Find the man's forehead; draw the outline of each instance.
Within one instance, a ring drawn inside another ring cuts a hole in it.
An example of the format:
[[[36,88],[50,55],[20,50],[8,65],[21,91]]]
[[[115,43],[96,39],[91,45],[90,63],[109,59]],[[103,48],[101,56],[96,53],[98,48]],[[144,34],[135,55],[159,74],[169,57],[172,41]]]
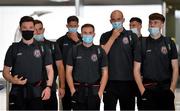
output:
[[[161,22],[161,20],[156,19],[154,20],[149,20],[149,22]]]
[[[81,30],[85,31],[89,31],[94,29],[90,27],[89,27],[85,27]]]
[[[124,17],[119,14],[113,14],[111,17],[111,19],[118,19],[116,18],[120,19],[124,19],[122,18]]]
[[[140,24],[140,23],[136,21],[132,21],[132,22],[129,23],[131,24]]]
[[[85,27],[81,30],[84,32],[93,32],[93,28],[91,27]]]
[[[35,27],[33,22],[23,22],[20,27],[24,28],[27,27]]]
[[[34,25],[38,27],[43,27],[43,25],[39,23]]]
[[[42,29],[43,29],[43,26],[41,24],[37,24],[36,23],[35,28]]]
[[[34,25],[34,23],[30,21],[28,22],[23,22],[22,25]]]
[[[35,27],[35,29],[39,30],[43,30],[43,27]]]
[[[75,25],[79,23],[76,21],[71,21],[67,24],[71,25]]]

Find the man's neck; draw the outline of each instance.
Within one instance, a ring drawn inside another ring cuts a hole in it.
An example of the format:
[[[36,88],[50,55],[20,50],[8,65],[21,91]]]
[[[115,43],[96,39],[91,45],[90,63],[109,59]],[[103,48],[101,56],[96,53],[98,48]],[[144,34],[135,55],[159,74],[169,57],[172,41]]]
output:
[[[139,33],[136,35],[139,37],[143,36],[142,35],[140,30]]]
[[[141,34],[137,34],[138,37],[141,37],[143,35]]]
[[[151,36],[154,40],[155,38],[155,40],[160,38],[161,37],[161,33],[159,33],[159,34],[155,36]]]
[[[44,38],[39,42],[45,42],[45,38]]]
[[[93,44],[94,43],[87,44],[83,42],[83,45],[88,48],[89,46],[90,48]]]
[[[32,44],[34,41],[33,37],[32,39],[28,40],[23,39],[23,42],[28,45]]]

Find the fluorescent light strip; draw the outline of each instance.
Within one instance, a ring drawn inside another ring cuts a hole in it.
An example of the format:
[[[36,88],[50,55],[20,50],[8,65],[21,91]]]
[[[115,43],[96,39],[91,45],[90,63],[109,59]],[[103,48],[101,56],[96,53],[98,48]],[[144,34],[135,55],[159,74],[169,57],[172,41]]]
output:
[[[50,0],[48,1],[55,2],[67,2],[71,0]]]

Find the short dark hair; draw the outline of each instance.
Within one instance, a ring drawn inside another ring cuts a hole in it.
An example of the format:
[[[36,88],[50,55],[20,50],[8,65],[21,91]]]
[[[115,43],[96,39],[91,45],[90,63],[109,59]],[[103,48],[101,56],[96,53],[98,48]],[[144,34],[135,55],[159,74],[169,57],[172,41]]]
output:
[[[75,22],[79,23],[79,20],[77,16],[69,16],[67,19],[67,23],[70,23],[72,21],[77,21]]]
[[[35,21],[34,19],[34,21],[35,26],[37,24],[42,24],[43,25],[42,21],[36,19]]]
[[[142,24],[142,20],[138,17],[132,17],[129,22],[131,22],[135,21],[141,24]]]
[[[85,24],[81,27],[81,32],[83,28],[88,27],[92,27],[93,29],[93,33],[95,30],[95,29],[93,25],[91,24],[87,24],[89,23]]]
[[[149,20],[161,20],[164,24],[165,20],[165,17],[161,14],[157,13],[153,13],[149,15]]]
[[[23,16],[20,20],[19,25],[21,26],[23,22],[33,22],[34,25],[34,19],[30,16]]]

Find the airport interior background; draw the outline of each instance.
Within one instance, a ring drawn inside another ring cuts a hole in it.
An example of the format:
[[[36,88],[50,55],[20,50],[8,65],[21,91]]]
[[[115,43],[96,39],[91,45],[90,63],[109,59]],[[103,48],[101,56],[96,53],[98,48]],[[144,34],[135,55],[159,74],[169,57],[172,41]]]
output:
[[[95,31],[96,35],[95,37],[94,44],[99,44],[100,35],[104,32],[112,29],[112,27],[109,21],[110,19],[110,14],[112,11],[117,9],[123,11],[125,19],[124,27],[129,30],[129,19],[132,17],[140,17],[142,20],[142,36],[148,36],[148,18],[149,14],[156,12],[161,13],[166,17],[166,21],[165,26],[163,30],[163,34],[173,38],[177,45],[178,51],[179,53],[180,39],[180,0],[0,0],[0,52],[1,50],[0,57],[0,98],[1,102],[0,106],[0,110],[7,110],[8,108],[7,102],[8,102],[9,83],[3,79],[2,72],[5,54],[8,48],[14,41],[18,41],[21,39],[20,36],[18,24],[21,17],[27,15],[34,17],[36,19],[40,19],[44,23],[45,31],[45,37],[48,39],[55,40],[66,33],[67,30],[66,25],[66,20],[68,16],[73,15],[78,16],[80,22],[79,23],[80,27],[85,23],[92,23],[95,27]],[[176,94],[175,92],[176,97],[175,101],[177,110],[180,109],[180,78],[177,87]],[[100,109],[103,110],[103,102]],[[80,33],[80,28],[78,30]],[[61,105],[59,107],[61,110]]]

